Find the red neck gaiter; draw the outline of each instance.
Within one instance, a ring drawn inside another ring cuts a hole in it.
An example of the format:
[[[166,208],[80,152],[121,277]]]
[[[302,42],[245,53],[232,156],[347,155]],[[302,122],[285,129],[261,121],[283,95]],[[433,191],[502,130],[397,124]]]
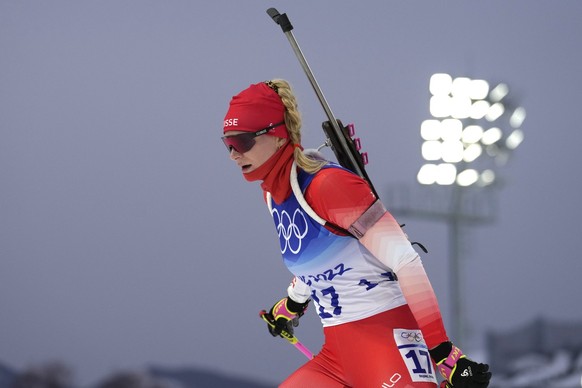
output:
[[[294,148],[288,140],[284,146],[259,167],[253,171],[243,175],[247,181],[251,181],[262,180],[261,186],[264,191],[270,192],[273,199],[278,205],[288,198],[292,191],[290,183],[290,173],[293,161],[293,156]]]

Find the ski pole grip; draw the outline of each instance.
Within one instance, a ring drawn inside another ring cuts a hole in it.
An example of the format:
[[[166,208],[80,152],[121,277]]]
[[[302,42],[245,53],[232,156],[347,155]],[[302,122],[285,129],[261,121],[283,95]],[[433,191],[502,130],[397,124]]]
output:
[[[284,12],[282,15],[274,8],[269,8],[266,12],[276,23],[280,25],[284,33],[290,32],[293,28],[293,27],[286,14]]]

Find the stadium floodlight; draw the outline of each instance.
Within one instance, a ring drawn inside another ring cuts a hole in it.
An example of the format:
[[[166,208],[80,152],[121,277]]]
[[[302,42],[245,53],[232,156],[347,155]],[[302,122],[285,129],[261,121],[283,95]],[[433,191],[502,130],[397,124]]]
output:
[[[466,77],[455,77],[445,73],[436,73],[431,76],[429,84],[430,100],[429,108],[432,118],[423,121],[421,125],[422,149],[422,158],[429,163],[421,167],[417,176],[418,182],[424,185],[457,185],[461,187],[490,185],[494,183],[496,175],[494,169],[508,160],[509,154],[524,141],[524,133],[521,128],[526,116],[525,108],[521,107],[514,107],[508,97],[510,88],[504,83],[500,83],[493,87],[485,80]],[[455,176],[451,178],[453,169]]]
[[[495,102],[501,101],[508,93],[509,91],[507,84],[501,83],[494,88],[493,88],[489,94],[489,100]]]
[[[473,224],[492,222],[494,210],[492,191],[484,188],[495,184],[497,177],[496,169],[507,161],[510,154],[524,141],[524,133],[521,128],[526,116],[525,108],[512,105],[507,84],[501,83],[493,86],[485,80],[453,76],[443,73],[431,75],[429,86],[430,98],[429,109],[432,117],[422,122],[420,128],[423,143],[421,149],[424,162],[417,173],[417,181],[424,186],[429,186],[430,196],[423,201],[416,201],[416,206],[406,205],[399,210],[404,213],[446,222],[449,228],[451,254],[449,259],[452,331],[457,342],[462,342],[464,330],[464,315],[462,285],[463,281],[461,259],[462,230],[461,224],[469,222]],[[432,200],[440,194],[445,194],[443,202]]]

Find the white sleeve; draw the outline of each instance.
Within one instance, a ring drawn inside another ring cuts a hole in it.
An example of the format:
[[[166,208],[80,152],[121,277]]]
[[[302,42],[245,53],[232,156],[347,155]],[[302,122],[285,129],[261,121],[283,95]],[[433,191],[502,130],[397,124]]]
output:
[[[400,226],[389,212],[385,212],[373,226],[369,227],[365,234],[360,238],[360,242],[381,262],[393,271],[398,275],[398,271],[405,265],[413,261],[418,257],[418,253],[415,251],[407,237]]]
[[[289,297],[294,301],[298,303],[304,303],[308,300],[311,295],[311,290],[309,286],[296,277],[294,277],[287,290]]]

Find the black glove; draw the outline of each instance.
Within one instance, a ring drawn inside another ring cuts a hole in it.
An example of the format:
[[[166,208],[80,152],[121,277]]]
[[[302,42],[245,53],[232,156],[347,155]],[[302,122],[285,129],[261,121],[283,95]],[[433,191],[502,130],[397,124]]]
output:
[[[430,350],[431,357],[435,362],[439,371],[446,381],[441,384],[441,388],[484,388],[488,387],[491,377],[491,373],[487,364],[475,362],[465,356],[460,349],[455,346],[450,342],[444,342]]]
[[[299,323],[299,319],[305,312],[310,301],[309,299],[304,303],[300,303],[293,301],[290,297],[285,297],[277,302],[270,310],[268,314],[270,319],[274,324],[274,326],[268,325],[268,330],[272,336],[279,336],[283,330],[292,335],[294,331],[294,327],[297,327]]]

